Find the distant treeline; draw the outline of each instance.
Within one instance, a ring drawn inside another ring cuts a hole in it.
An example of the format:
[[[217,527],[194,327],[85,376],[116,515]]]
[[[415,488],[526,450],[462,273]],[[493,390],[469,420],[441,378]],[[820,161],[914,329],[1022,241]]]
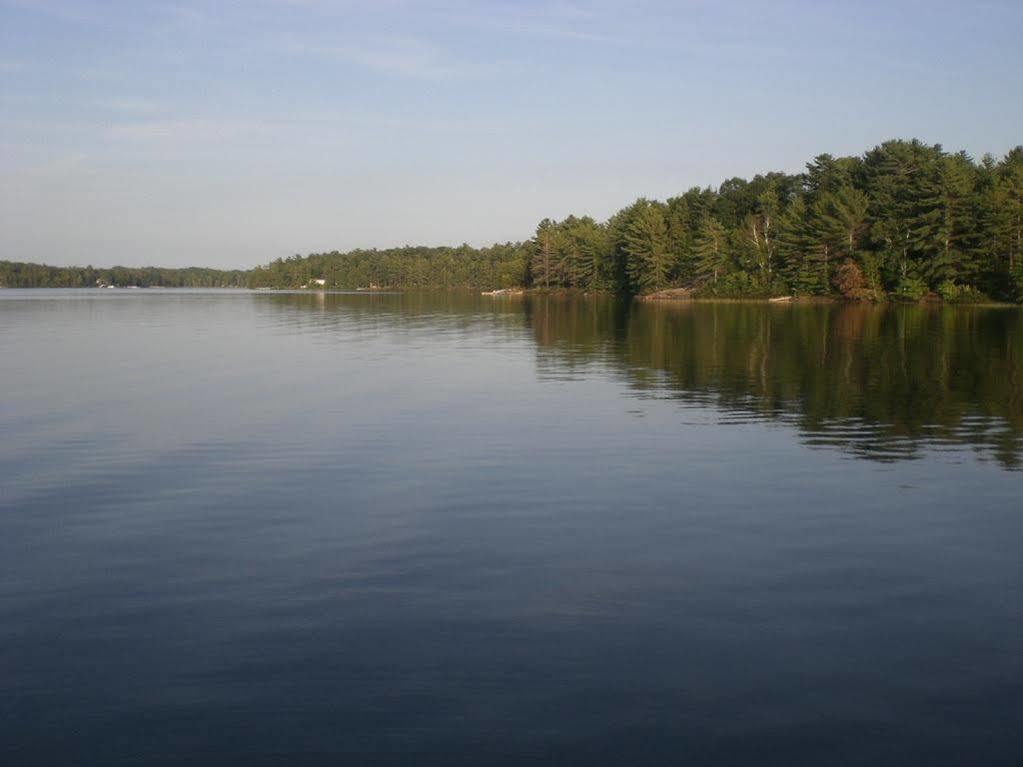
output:
[[[59,267],[40,264],[0,261],[0,286],[18,288],[61,287],[95,287],[104,285],[150,287],[244,287],[248,284],[250,272],[245,270],[224,271],[197,267],[179,268],[146,267],[142,268],[116,267],[109,268],[79,267]]]
[[[541,221],[531,241],[486,247],[418,247],[326,253],[280,259],[246,273],[208,270],[86,270],[0,264],[0,283],[9,286],[88,286],[98,278],[117,284],[214,286],[243,283],[251,287],[298,288],[322,279],[327,287],[528,287],[642,294],[679,286],[707,296],[840,295],[856,299],[877,299],[889,295],[915,300],[932,292],[951,302],[990,298],[1023,300],[1023,146],[998,160],[987,154],[978,163],[962,152],[950,155],[940,146],[901,140],[887,142],[858,157],[816,156],[801,174],[774,173],[726,180],[717,188],[694,188],[665,202],[640,199],[602,223],[585,216]]]
[[[264,267],[258,267],[250,273],[250,286],[284,288],[305,286],[315,279],[323,279],[327,286],[348,288],[367,287],[373,285],[399,288],[462,287],[482,288],[521,286],[528,282],[532,247],[530,243],[509,243],[483,248],[474,248],[468,245],[457,247],[407,247],[383,250],[359,250],[300,256],[277,260]]]

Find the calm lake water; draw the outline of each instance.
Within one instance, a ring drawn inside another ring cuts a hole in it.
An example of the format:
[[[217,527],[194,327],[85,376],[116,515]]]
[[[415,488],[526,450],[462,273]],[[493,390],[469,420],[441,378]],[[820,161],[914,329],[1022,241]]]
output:
[[[286,294],[237,291],[5,291],[0,298],[0,746],[9,765],[658,764],[713,765],[1020,765],[1023,752],[1023,314],[1017,309],[706,304],[668,307],[578,299],[493,300],[470,294]]]

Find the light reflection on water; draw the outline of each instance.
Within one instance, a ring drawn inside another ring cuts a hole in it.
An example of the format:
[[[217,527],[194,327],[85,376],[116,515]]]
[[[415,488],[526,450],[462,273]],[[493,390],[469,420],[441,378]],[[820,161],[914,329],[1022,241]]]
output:
[[[1016,764],[1023,684],[1019,494],[1021,314],[1015,309],[753,305],[632,306],[601,299],[494,300],[468,294],[286,294],[237,291],[0,291],[0,562],[0,736],[17,764],[256,764],[548,762],[727,764]]]

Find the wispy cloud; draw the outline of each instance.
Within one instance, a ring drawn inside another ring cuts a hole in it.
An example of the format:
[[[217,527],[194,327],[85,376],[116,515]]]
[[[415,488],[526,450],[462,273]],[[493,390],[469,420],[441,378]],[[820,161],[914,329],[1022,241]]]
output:
[[[167,106],[159,102],[143,99],[104,99],[94,102],[95,106],[105,110],[123,113],[152,115],[161,113],[167,111]]]
[[[177,143],[213,143],[266,134],[270,128],[265,123],[240,121],[205,119],[184,119],[160,121],[137,121],[117,123],[108,126],[105,132],[106,137],[110,140],[140,142],[169,141]]]
[[[91,23],[108,16],[109,12],[86,1],[72,2],[65,0],[0,0],[0,7],[6,7],[26,11],[40,13],[63,22],[74,23]]]
[[[467,17],[463,16],[454,19],[459,23],[492,29],[509,33],[521,34],[618,45],[629,45],[633,42],[628,38],[550,24],[535,23],[473,16]]]
[[[629,38],[616,34],[610,34],[601,29],[600,24],[607,21],[595,11],[574,3],[555,2],[529,6],[514,4],[501,4],[489,7],[484,11],[474,6],[466,6],[450,17],[454,23],[490,29],[513,34],[550,37],[588,42],[627,45],[633,43]]]
[[[170,19],[193,27],[202,28],[212,23],[212,18],[209,13],[197,7],[178,2],[160,4],[157,9]]]
[[[472,76],[482,73],[485,68],[453,59],[441,46],[423,40],[391,37],[378,39],[369,43],[357,44],[315,45],[300,43],[286,46],[290,52],[335,57],[347,60],[361,66],[381,72],[404,77],[438,79]]]

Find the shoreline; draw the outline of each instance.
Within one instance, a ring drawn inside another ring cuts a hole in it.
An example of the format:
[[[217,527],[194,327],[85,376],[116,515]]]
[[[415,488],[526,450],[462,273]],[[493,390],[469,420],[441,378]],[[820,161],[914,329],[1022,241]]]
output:
[[[978,301],[946,301],[936,296],[926,296],[918,300],[909,300],[896,296],[886,295],[876,300],[859,300],[833,295],[791,296],[747,296],[717,297],[694,295],[687,289],[666,289],[652,293],[636,295],[633,300],[651,304],[722,303],[760,303],[783,306],[796,304],[805,305],[824,305],[839,304],[862,305],[915,305],[989,307],[1021,307],[1019,303],[989,299]]]
[[[939,297],[929,296],[916,301],[889,296],[876,300],[847,299],[840,296],[716,296],[694,295],[686,289],[667,289],[652,293],[627,296],[599,290],[586,291],[569,288],[527,288],[517,287],[486,290],[468,286],[444,286],[413,288],[396,287],[352,288],[338,286],[329,288],[275,287],[264,286],[252,287],[238,285],[220,286],[167,286],[159,285],[137,286],[23,286],[16,287],[0,285],[0,291],[70,290],[99,292],[114,289],[120,291],[155,290],[184,291],[245,291],[255,293],[374,295],[414,294],[420,292],[446,292],[469,293],[486,298],[524,298],[538,296],[561,298],[605,298],[636,302],[650,305],[679,306],[698,303],[737,304],[764,304],[781,306],[800,305],[851,305],[874,306],[890,305],[989,308],[1023,308],[1021,303],[991,299],[980,301],[945,301]]]

